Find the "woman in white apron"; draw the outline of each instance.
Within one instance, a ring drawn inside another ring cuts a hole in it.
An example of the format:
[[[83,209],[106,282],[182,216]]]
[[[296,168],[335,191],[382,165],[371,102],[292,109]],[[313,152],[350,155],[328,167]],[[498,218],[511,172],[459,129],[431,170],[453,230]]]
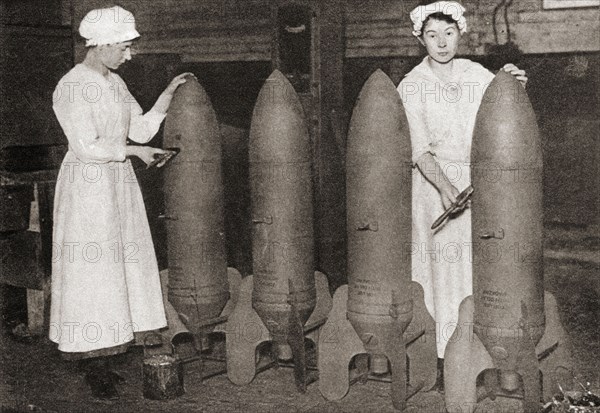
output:
[[[426,306],[436,322],[436,334],[438,357],[438,375],[437,388],[443,391],[443,360],[445,347],[457,325],[459,305],[464,298],[472,294],[471,228],[471,214],[468,206],[435,230],[431,230],[432,223],[455,202],[458,194],[470,185],[470,159],[471,143],[476,115],[486,87],[495,78],[492,73],[479,64],[466,59],[455,58],[461,36],[468,29],[463,14],[465,10],[458,2],[442,1],[417,7],[410,14],[413,25],[413,34],[427,50],[428,55],[400,82],[398,89],[406,112],[411,134],[413,168],[412,229],[413,237],[412,278],[424,287]],[[510,63],[502,69],[512,74],[524,85],[527,81],[526,73]]]
[[[69,143],[69,149],[63,161],[56,187],[54,211],[51,314],[49,335],[67,360],[86,360],[86,379],[95,397],[107,399],[119,397],[114,384],[120,379],[108,366],[108,356],[124,352],[133,338],[133,333],[163,328],[166,323],[157,263],[141,192],[129,158],[135,155],[148,164],[164,150],[147,146],[126,145],[127,138],[139,143],[146,143],[156,134],[169,106],[174,91],[185,79],[186,73],[175,77],[149,112],[144,114],[120,77],[112,71],[131,58],[130,48],[133,40],[139,37],[132,14],[116,5],[112,8],[92,10],[84,17],[78,31],[86,40],[87,53],[84,61],[73,68],[59,82],[53,95],[53,109]]]

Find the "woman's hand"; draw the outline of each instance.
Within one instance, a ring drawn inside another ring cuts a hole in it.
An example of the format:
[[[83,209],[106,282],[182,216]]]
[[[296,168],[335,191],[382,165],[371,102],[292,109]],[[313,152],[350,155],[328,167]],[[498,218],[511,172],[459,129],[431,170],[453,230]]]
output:
[[[172,95],[174,93],[178,86],[186,82],[188,76],[193,78],[196,79],[195,75],[190,72],[186,72],[181,74],[174,77],[163,93],[164,94],[170,94]]]
[[[180,85],[186,82],[188,77],[196,78],[194,74],[190,72],[185,72],[173,78],[171,82],[159,97],[154,105],[153,110],[157,111],[161,113],[166,113],[169,107],[175,91]]]
[[[425,177],[437,190],[439,192],[444,209],[448,208],[455,202],[457,197],[461,192],[453,185],[431,153],[426,152],[415,162],[420,171]]]
[[[126,152],[127,156],[135,156],[139,158],[148,165],[155,160],[155,155],[165,154],[169,151],[159,148],[147,146],[128,145],[126,148]],[[163,166],[159,164],[158,166]]]
[[[507,64],[503,66],[502,70],[514,76],[522,85],[525,89],[528,79],[525,70],[522,70],[518,68],[518,67],[511,63],[507,63]]]
[[[454,186],[449,184],[447,185],[440,186],[439,191],[443,206],[445,210],[452,206],[456,201],[457,197],[461,192]]]

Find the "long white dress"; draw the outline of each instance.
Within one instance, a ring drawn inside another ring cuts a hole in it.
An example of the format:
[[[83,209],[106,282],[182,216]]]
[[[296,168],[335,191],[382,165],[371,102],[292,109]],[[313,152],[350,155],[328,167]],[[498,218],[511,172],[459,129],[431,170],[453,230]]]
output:
[[[148,142],[157,132],[164,115],[152,110],[142,116],[142,109],[127,89],[123,79],[111,72],[107,78],[80,63],[61,79],[54,92],[53,108],[69,143],[69,149],[63,161],[57,182],[54,205],[51,314],[49,335],[61,351],[69,353],[86,352],[120,346],[132,340],[134,331],[146,331],[164,327],[166,323],[157,262],[141,193],[131,162],[125,156],[126,138],[142,143]]]
[[[454,59],[452,79],[444,82],[433,73],[426,58],[407,74],[398,87],[408,119],[412,143],[413,163],[426,152],[430,152],[454,186],[461,192],[470,185],[470,159],[471,143],[476,115],[485,89],[493,79],[493,74],[479,64],[466,59]],[[443,358],[446,345],[457,325],[459,304],[467,296],[472,294],[471,223],[471,212],[467,207],[462,214],[449,220],[435,231],[430,229],[433,222],[444,210],[439,193],[415,166],[413,170],[412,227],[412,279],[423,285],[426,306],[436,322],[436,332],[438,357]]]

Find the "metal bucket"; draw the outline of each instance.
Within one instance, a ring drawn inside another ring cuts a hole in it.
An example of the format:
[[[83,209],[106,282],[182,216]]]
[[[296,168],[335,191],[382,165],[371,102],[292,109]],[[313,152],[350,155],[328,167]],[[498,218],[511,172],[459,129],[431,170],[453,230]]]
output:
[[[143,360],[143,394],[145,398],[156,400],[166,400],[178,397],[185,393],[183,367],[182,363],[176,358],[169,355],[154,355]]]
[[[165,354],[145,356],[142,366],[143,384],[143,397],[155,400],[166,400],[178,397],[185,393],[184,384],[184,375],[183,364],[178,358]],[[146,355],[146,337],[144,341],[144,352]]]

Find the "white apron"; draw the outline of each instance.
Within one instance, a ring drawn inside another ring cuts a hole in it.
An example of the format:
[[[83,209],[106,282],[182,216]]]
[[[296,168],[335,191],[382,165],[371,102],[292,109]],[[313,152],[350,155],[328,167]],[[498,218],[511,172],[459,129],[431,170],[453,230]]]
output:
[[[480,65],[465,59],[455,59],[453,63],[453,79],[449,82],[441,81],[429,68],[427,57],[406,76],[398,87],[409,122],[414,162],[427,151],[432,154],[452,184],[461,192],[470,185],[470,149],[476,115],[485,89],[494,76]],[[412,279],[420,283],[424,289],[426,307],[435,320],[438,357],[443,358],[446,345],[457,325],[459,304],[464,298],[472,294],[471,217],[471,211],[467,208],[460,215],[448,220],[434,232],[430,226],[444,210],[439,193],[415,166],[413,171],[412,228],[413,238]]]
[[[51,315],[49,336],[62,352],[86,352],[121,345],[132,340],[134,331],[144,331],[160,328],[166,325],[158,268],[141,192],[130,161],[125,159],[126,138],[142,143],[148,142],[156,133],[165,115],[150,111],[145,115],[118,75],[110,73],[108,79],[80,63],[63,77],[55,90],[53,109],[69,142],[69,149],[63,161],[56,187],[54,206]]]

